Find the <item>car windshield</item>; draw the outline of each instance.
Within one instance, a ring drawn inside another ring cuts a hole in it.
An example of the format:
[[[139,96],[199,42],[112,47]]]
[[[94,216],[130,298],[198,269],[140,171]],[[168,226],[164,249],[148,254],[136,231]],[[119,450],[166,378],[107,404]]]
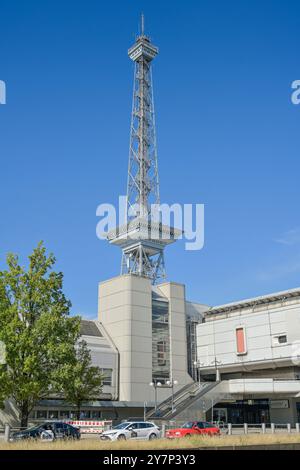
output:
[[[112,429],[123,429],[127,427],[127,426],[131,424],[132,423],[127,422],[123,422],[125,423],[122,423],[118,425],[113,427]]]
[[[43,426],[41,425],[36,425],[32,426],[26,429],[25,431],[33,431],[41,429]]]
[[[181,427],[185,429],[187,428],[190,429],[193,427],[194,423],[192,422],[188,422],[186,423]]]

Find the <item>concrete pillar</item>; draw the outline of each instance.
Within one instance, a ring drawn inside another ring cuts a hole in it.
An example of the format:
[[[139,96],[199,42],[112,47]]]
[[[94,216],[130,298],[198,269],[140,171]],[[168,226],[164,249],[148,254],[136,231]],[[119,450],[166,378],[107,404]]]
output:
[[[161,437],[164,438],[165,438],[166,425],[164,424],[162,424],[161,431]]]
[[[232,435],[232,424],[230,423],[228,423],[228,435]]]
[[[4,439],[5,442],[9,442],[10,438],[10,426],[9,424],[5,424],[5,428]]]
[[[289,422],[287,425],[287,432],[290,433],[291,433],[291,425]]]
[[[273,423],[271,423],[271,433],[274,434],[275,432],[275,424]]]
[[[298,423],[296,423],[296,432],[299,433],[300,431],[300,424]]]
[[[248,424],[246,423],[244,423],[244,434],[248,434]]]
[[[264,423],[262,423],[262,434],[265,434],[266,432],[266,424]]]

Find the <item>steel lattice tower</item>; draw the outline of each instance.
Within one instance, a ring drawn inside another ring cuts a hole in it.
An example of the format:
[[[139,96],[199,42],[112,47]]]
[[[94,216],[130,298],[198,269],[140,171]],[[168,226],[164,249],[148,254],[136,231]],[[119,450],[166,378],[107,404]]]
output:
[[[144,34],[144,18],[142,14],[141,23],[141,32],[133,46],[129,49],[128,54],[135,66],[134,74],[133,101],[131,122],[127,193],[127,223],[117,228],[108,234],[108,240],[113,244],[120,246],[123,252],[122,257],[121,274],[130,273],[150,278],[155,283],[166,276],[164,260],[164,247],[168,244],[174,242],[181,232],[171,227],[163,225],[158,221],[152,220],[151,205],[159,205],[160,203],[155,120],[151,63],[158,53],[158,48],[152,44],[149,37]]]

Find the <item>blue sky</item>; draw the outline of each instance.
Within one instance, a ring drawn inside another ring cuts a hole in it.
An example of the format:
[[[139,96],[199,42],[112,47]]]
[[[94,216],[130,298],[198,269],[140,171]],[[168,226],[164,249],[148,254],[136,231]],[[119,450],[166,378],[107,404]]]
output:
[[[32,1],[0,0],[0,78],[7,84],[7,104],[0,107],[0,269],[5,266],[5,254],[9,251],[19,253],[22,263],[40,239],[57,256],[57,268],[65,272],[65,290],[73,304],[73,312],[94,318],[97,314],[97,283],[120,273],[120,250],[96,239],[96,206],[103,202],[117,203],[118,195],[126,192],[127,166],[133,69],[126,53],[135,36],[141,11],[146,15],[146,29],[160,49],[153,71],[154,79],[161,193],[162,202],[205,203],[205,248],[198,252],[186,252],[182,241],[166,250],[166,265],[169,279],[186,284],[188,299],[210,304],[217,304],[299,286],[300,282],[299,149],[300,107],[291,104],[291,82],[300,78],[299,36],[300,26],[300,4],[296,1],[267,0],[145,1],[54,0]]]

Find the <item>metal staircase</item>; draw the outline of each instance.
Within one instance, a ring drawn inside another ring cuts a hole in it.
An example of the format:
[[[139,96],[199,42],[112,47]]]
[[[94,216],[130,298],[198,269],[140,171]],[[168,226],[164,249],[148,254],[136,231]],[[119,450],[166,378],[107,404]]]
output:
[[[200,384],[193,382],[192,384],[188,384],[182,388],[172,396],[161,402],[157,408],[149,411],[146,416],[146,420],[153,419],[172,419],[191,406],[195,402],[200,399],[201,399],[207,412],[210,407],[209,405],[211,400],[210,396],[216,396],[218,385],[222,382],[204,382]]]

